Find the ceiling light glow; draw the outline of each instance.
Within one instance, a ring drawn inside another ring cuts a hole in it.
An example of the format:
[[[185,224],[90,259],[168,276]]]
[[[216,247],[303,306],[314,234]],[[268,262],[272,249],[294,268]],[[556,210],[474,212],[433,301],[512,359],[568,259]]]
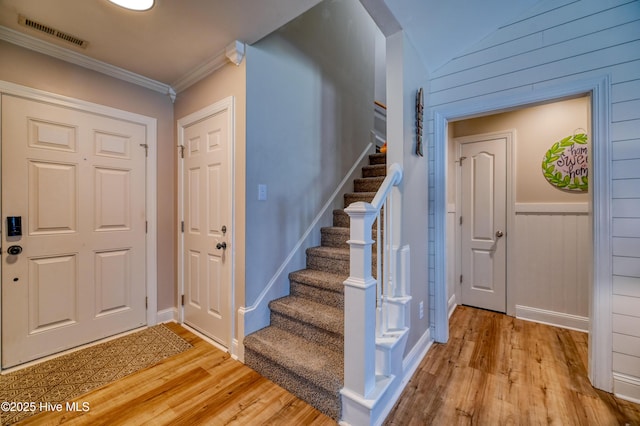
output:
[[[143,11],[148,10],[152,8],[154,4],[154,0],[109,0],[110,2],[122,7],[132,10],[139,11]]]

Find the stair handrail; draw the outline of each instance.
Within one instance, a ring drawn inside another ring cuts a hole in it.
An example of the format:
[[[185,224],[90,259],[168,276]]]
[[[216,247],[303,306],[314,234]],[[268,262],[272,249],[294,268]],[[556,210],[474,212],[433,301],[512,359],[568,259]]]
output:
[[[353,203],[344,210],[350,217],[350,277],[345,281],[344,356],[344,387],[341,392],[345,395],[357,398],[370,399],[377,389],[376,373],[381,370],[376,364],[376,339],[384,335],[389,329],[386,321],[385,302],[387,298],[401,295],[394,284],[395,260],[393,253],[393,225],[392,190],[401,183],[403,174],[402,167],[395,163],[388,167],[387,174],[371,203],[361,202]],[[373,226],[376,221],[376,241],[381,242],[377,244],[376,255],[376,279],[372,275],[372,246],[374,242],[372,235]],[[384,226],[380,225],[384,219]]]

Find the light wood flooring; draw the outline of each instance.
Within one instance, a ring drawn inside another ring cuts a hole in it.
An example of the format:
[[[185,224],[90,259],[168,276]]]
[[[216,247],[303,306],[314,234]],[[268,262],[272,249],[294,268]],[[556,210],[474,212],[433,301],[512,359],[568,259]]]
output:
[[[459,306],[450,319],[450,337],[447,344],[434,344],[407,385],[400,399],[386,420],[385,425],[516,425],[640,425],[640,405],[621,400],[608,393],[594,389],[586,376],[588,334],[520,320],[501,314],[467,307]]]
[[[448,425],[459,424],[482,425],[640,425],[640,406],[619,399],[591,387],[586,376],[587,338],[585,334],[523,321],[499,314],[466,307],[458,307],[452,317],[450,339],[447,344],[434,344],[404,391],[400,400],[386,420],[386,425]],[[336,425],[333,421],[305,403],[176,324],[170,324],[173,330],[194,345],[193,349],[76,399],[90,404],[89,412],[43,413],[28,419],[21,424],[50,425],[57,424],[130,425]]]

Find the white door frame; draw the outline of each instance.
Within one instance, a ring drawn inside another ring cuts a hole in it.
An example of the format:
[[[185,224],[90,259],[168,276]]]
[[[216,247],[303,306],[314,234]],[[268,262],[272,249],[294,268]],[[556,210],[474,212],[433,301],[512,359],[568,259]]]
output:
[[[592,141],[590,192],[589,210],[592,220],[593,243],[589,306],[589,339],[588,370],[592,386],[610,392],[613,387],[612,356],[612,254],[611,240],[612,226],[611,201],[611,155],[609,106],[610,102],[610,75],[597,77],[500,97],[493,95],[487,98],[434,109],[434,158],[435,284],[435,304],[434,337],[438,342],[448,341],[448,307],[446,277],[446,267],[447,161],[448,122],[491,114],[547,102],[586,95],[591,95]]]
[[[146,214],[147,222],[146,245],[146,286],[147,308],[146,314],[147,326],[155,325],[157,321],[157,200],[156,196],[157,190],[156,172],[157,168],[157,120],[154,118],[90,102],[16,84],[0,80],[0,94],[5,94],[19,96],[30,100],[44,102],[55,105],[125,120],[146,126],[146,143],[148,147],[148,153],[146,165]],[[0,329],[0,351],[2,350],[1,345],[1,326]],[[0,319],[1,317],[1,303],[0,305]],[[2,143],[0,134],[0,144]]]
[[[515,303],[514,292],[509,290],[509,282],[513,282],[511,274],[514,268],[509,268],[509,264],[512,260],[510,244],[514,241],[512,237],[515,226],[514,218],[515,192],[514,178],[515,174],[514,143],[516,133],[514,128],[509,130],[471,135],[454,139],[456,156],[460,158],[462,144],[476,141],[505,138],[506,168],[505,174],[506,184],[505,216],[506,220],[505,237],[505,263],[506,271],[505,284],[506,298],[505,303],[507,315],[515,316]],[[451,259],[455,265],[455,277],[459,277],[462,272],[462,239],[461,226],[455,225],[454,235],[455,241],[455,259]],[[461,166],[456,162],[455,180],[456,192],[455,204],[456,218],[456,224],[459,224],[462,203],[461,192]],[[456,284],[456,300],[462,300],[460,286]]]
[[[235,332],[236,327],[235,312],[235,105],[234,96],[230,96],[177,120],[178,148],[184,146],[184,129],[195,122],[202,120],[226,109],[230,115],[229,133],[231,142],[229,147],[227,160],[229,164],[231,202],[229,207],[231,220],[231,227],[229,235],[230,247],[228,251],[230,255],[231,280],[230,287],[231,300],[230,319],[230,343],[228,348],[223,348],[213,340],[206,338],[209,342],[223,349],[228,350],[232,355],[237,356]],[[184,309],[180,300],[185,293],[184,282],[184,235],[182,231],[182,225],[184,221],[184,160],[178,156],[178,219],[177,227],[178,238],[178,251],[177,255],[178,271],[178,286],[179,292],[178,299],[179,322],[184,323]]]

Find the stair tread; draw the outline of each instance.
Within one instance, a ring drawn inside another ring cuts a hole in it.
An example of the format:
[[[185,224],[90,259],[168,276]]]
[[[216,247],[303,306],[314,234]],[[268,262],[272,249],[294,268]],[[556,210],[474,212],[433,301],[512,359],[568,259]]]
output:
[[[298,296],[288,296],[272,301],[269,305],[272,311],[295,319],[302,322],[342,336],[344,332],[344,317],[343,310],[338,308]]]
[[[327,347],[307,340],[299,336],[277,327],[266,327],[244,338],[244,345],[251,350],[260,354],[264,357],[306,379],[312,383],[331,392],[338,392],[343,386],[343,366],[344,362],[343,355]]]
[[[348,277],[348,275],[338,274],[330,272],[310,269],[305,269],[293,272],[289,275],[291,280],[308,285],[320,288],[331,290],[342,293],[344,288],[344,282]]]

